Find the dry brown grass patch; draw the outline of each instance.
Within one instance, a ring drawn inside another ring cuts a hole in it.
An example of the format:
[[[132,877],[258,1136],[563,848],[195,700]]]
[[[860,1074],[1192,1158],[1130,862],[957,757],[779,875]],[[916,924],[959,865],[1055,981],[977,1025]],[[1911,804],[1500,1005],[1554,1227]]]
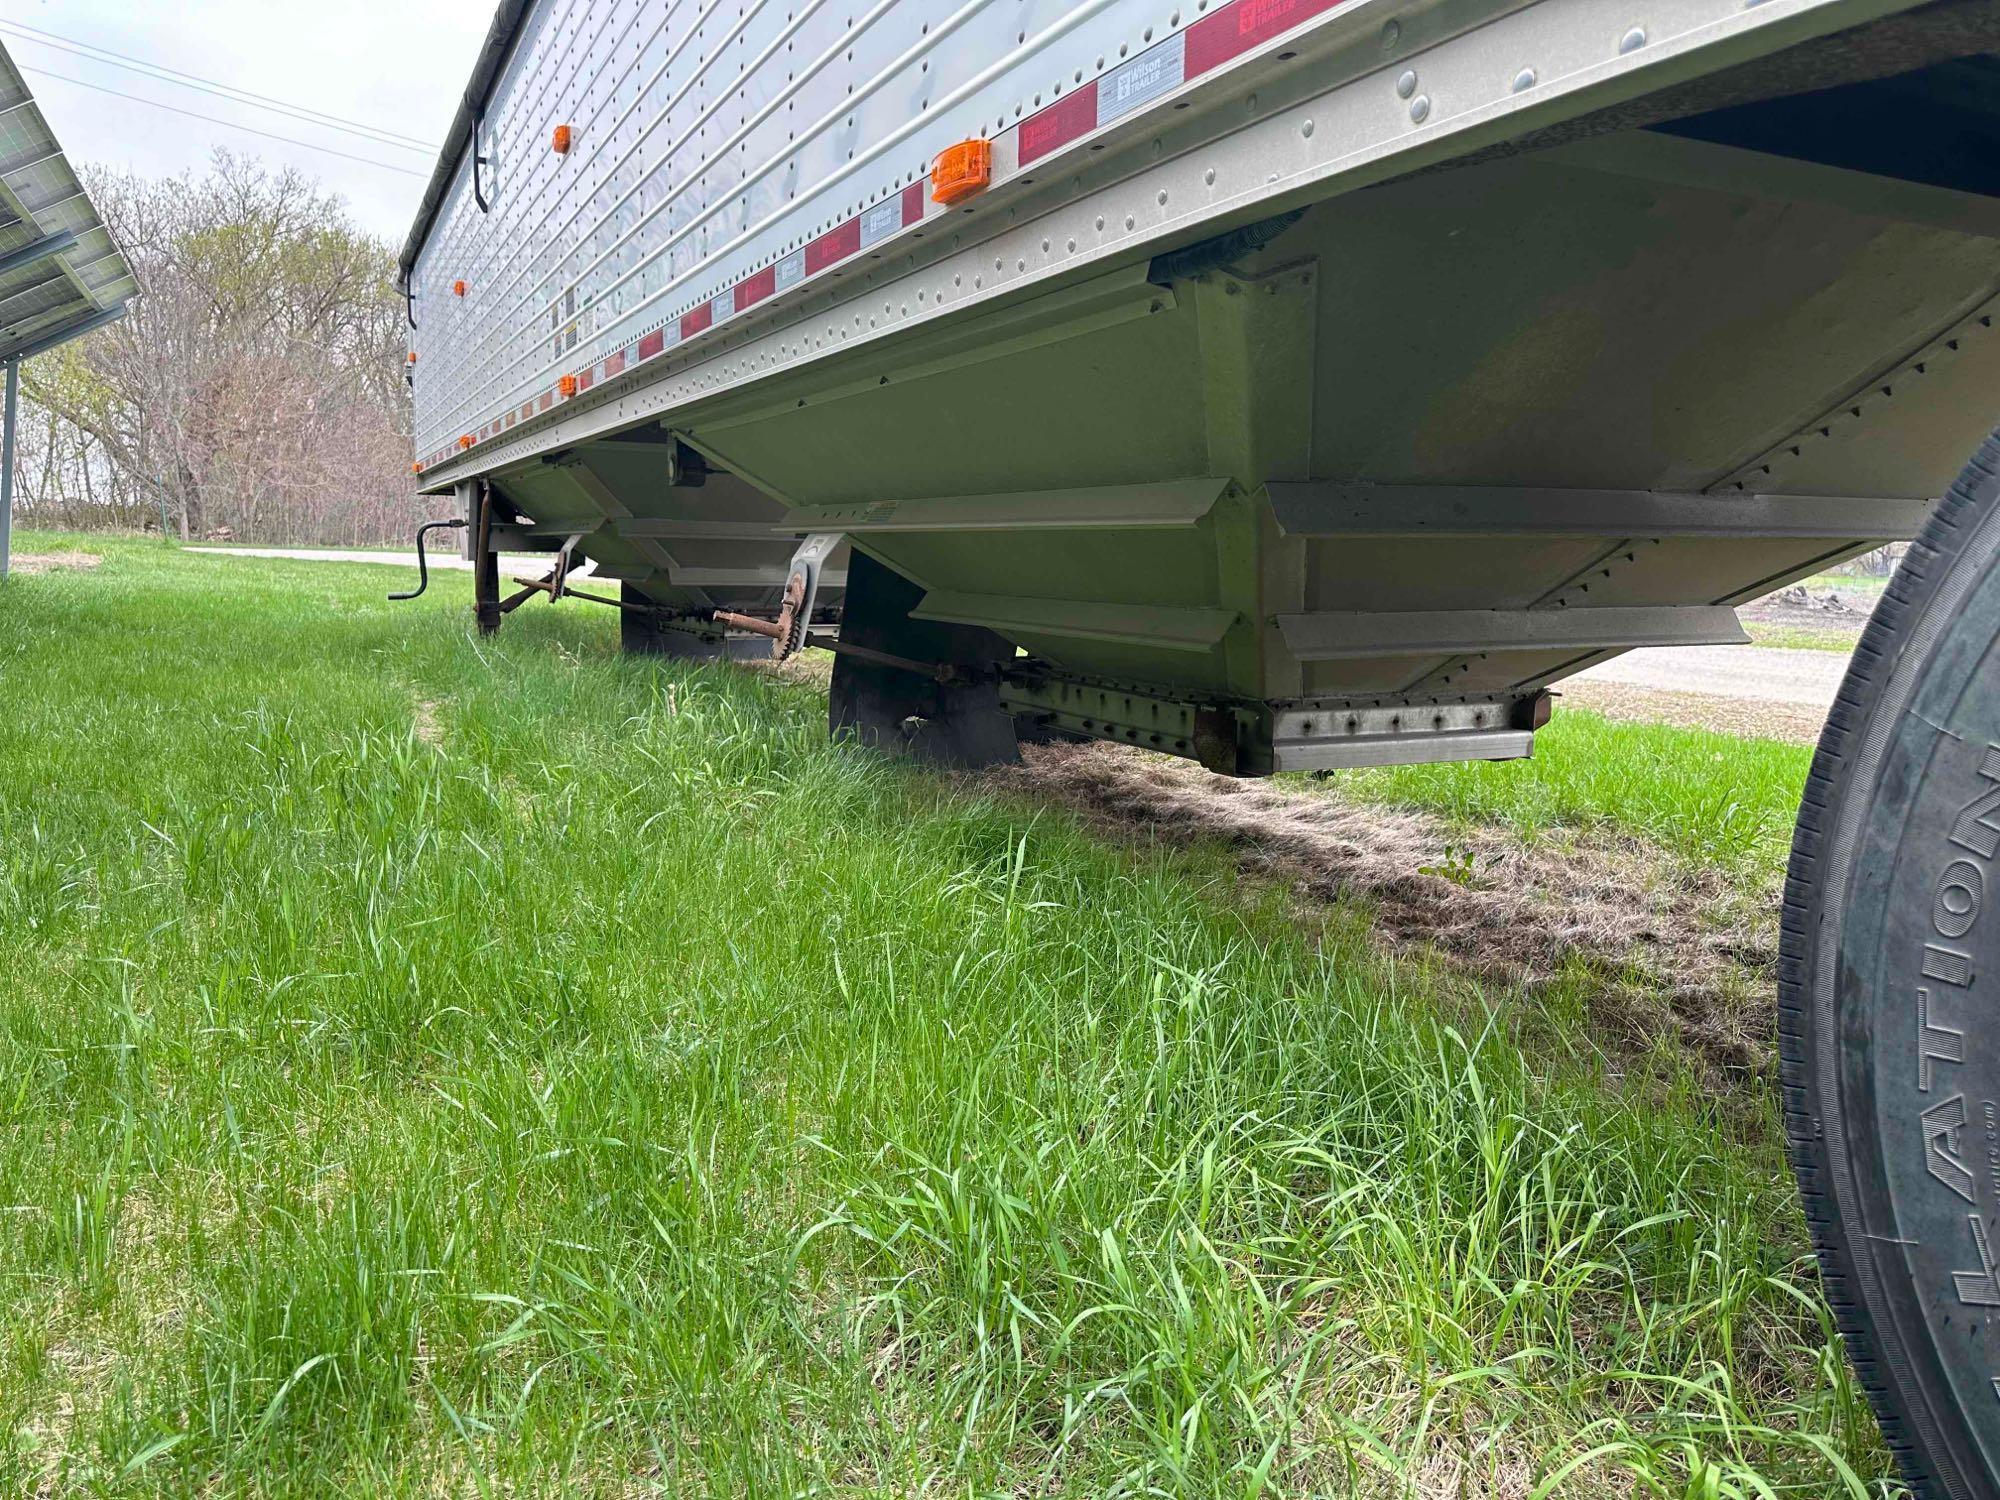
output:
[[[100,555],[79,551],[67,550],[47,553],[16,554],[11,558],[10,568],[13,573],[28,576],[35,576],[61,570],[86,571],[98,567],[103,560]]]
[[[1475,975],[1531,985],[1587,972],[1593,1039],[1613,1060],[1644,1055],[1669,1036],[1719,1082],[1770,1071],[1776,903],[1740,889],[1736,873],[1671,859],[1636,841],[1599,838],[1529,845],[1505,830],[1464,830],[1426,813],[1375,806],[1328,792],[1215,776],[1188,763],[1107,745],[1025,747],[1022,765],[986,773],[989,783],[1061,802],[1102,833],[1130,840],[1179,844],[1226,843],[1247,876],[1284,882],[1315,907],[1352,897],[1367,903],[1372,932],[1393,948],[1436,952]]]

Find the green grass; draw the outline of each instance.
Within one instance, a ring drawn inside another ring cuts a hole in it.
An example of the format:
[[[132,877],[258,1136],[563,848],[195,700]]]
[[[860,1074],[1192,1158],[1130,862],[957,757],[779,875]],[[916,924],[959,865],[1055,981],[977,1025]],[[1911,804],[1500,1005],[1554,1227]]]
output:
[[[1855,649],[1860,621],[1857,617],[1850,628],[1774,624],[1753,620],[1743,622],[1753,644],[1775,648],[1825,651],[1848,655]],[[1836,593],[1851,607],[1865,613],[1876,606],[1889,581],[1888,576],[1822,572],[1799,581],[1815,594]]]
[[[1870,597],[1879,596],[1886,588],[1891,575],[1887,574],[1875,575],[1839,572],[1827,572],[1812,575],[1800,581],[1815,591],[1827,590]]]
[[[1633,1100],[1571,1062],[1522,1055],[1497,994],[1490,1025],[1460,983],[1297,924],[1282,893],[1242,884],[1224,854],[1141,854],[1100,846],[1063,817],[828,743],[813,692],[743,672],[620,660],[607,619],[580,609],[524,609],[493,643],[468,635],[461,576],[418,605],[388,606],[372,569],[187,557],[142,544],[26,536],[20,547],[99,546],[103,569],[15,580],[0,602],[0,1426],[0,1493],[785,1495],[1880,1494],[1888,1463],[1819,1305],[1804,1236],[1775,1146],[1736,1143],[1695,1088]],[[1536,764],[1537,818],[1617,815],[1667,835],[1677,808],[1703,809],[1718,847],[1770,812],[1796,761],[1717,740],[1699,788],[1646,793],[1649,768],[1700,766],[1685,748],[1614,771],[1596,760],[1646,743],[1581,721]],[[1474,774],[1454,808],[1504,807],[1508,782]],[[1748,812],[1713,805],[1733,777]]]
[[[1753,644],[1767,647],[1835,652],[1844,655],[1852,655],[1859,637],[1853,630],[1818,630],[1805,627],[1771,624],[1755,621],[1745,621],[1744,627]],[[1875,595],[1870,594],[1871,605]]]
[[[1343,775],[1333,783],[1343,792],[1434,811],[1464,825],[1506,826],[1527,839],[1604,832],[1636,836],[1674,856],[1739,866],[1750,877],[1773,874],[1783,863],[1812,753],[1810,747],[1681,728],[1614,721],[1594,713],[1558,707],[1549,725],[1536,734],[1535,755],[1527,761],[1387,768]]]

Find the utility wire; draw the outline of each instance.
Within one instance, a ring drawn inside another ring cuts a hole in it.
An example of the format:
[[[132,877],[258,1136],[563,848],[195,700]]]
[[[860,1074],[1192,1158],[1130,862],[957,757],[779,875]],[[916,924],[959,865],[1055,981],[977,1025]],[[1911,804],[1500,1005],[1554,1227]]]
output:
[[[331,114],[154,63],[90,43],[78,42],[16,21],[0,19],[0,30],[35,44],[48,46],[97,62],[257,108],[265,109],[307,123],[356,135],[377,144],[423,153],[433,153],[440,148],[411,136]]]
[[[54,73],[41,68],[18,65],[25,72],[107,94],[201,121],[400,174],[421,179],[429,175],[421,171],[353,154],[315,143],[277,134],[86,81]]]
[[[380,143],[423,152],[436,152],[439,147],[409,135],[336,115],[151,62],[95,44],[77,41],[14,20],[0,20],[0,29],[26,34],[21,39],[36,41],[148,76],[219,94],[236,102],[270,108],[293,117],[374,138]]]

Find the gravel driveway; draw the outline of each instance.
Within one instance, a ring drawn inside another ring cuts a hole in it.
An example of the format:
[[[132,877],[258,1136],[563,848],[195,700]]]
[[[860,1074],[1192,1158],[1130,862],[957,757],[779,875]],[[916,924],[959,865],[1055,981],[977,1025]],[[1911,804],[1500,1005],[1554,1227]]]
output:
[[[1683,692],[1830,708],[1849,661],[1840,652],[1725,645],[1639,649],[1579,673],[1573,681],[1614,683],[1657,691]]]

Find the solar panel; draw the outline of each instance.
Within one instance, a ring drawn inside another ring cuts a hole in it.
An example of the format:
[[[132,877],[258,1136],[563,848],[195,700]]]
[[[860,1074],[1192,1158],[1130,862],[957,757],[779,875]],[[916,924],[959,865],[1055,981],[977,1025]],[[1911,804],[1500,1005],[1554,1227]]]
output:
[[[0,44],[0,362],[38,352],[112,320],[138,290],[137,282],[5,47]]]

